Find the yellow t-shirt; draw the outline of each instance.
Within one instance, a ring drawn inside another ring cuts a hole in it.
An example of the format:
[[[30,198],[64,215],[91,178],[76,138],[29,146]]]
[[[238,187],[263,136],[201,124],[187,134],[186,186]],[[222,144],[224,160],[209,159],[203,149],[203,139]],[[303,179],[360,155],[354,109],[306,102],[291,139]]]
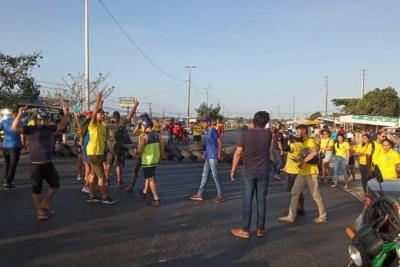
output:
[[[286,163],[285,168],[286,173],[291,174],[297,174],[300,172],[299,163],[296,162],[292,160],[292,158],[296,158],[300,159],[301,157],[301,153],[303,148],[303,144],[300,142],[295,142],[297,143],[292,143],[288,146],[290,146],[290,151],[287,155],[287,159]]]
[[[324,138],[322,139],[321,140],[320,147],[323,152],[326,148],[331,148],[331,151],[334,145],[334,140],[331,138]]]
[[[318,168],[317,164],[304,164],[303,168],[300,170],[299,174],[303,176],[313,175],[317,175],[318,173]],[[313,148],[317,148],[317,145],[314,139],[310,137],[308,139],[303,142],[303,149],[307,149],[308,150]]]
[[[392,149],[387,152],[387,153],[382,150],[375,159],[374,164],[378,166],[382,174],[383,179],[388,180],[393,180],[397,179],[398,174],[397,176],[396,165],[400,163],[400,157],[399,153]]]
[[[340,144],[339,143],[335,145],[335,151],[336,157],[341,157],[346,159],[347,158],[346,153],[347,150],[350,150],[350,145],[347,141],[344,142]]]
[[[361,155],[359,158],[359,164],[362,165],[367,165],[366,155],[370,156],[371,156],[372,152],[372,145],[370,142],[368,145],[364,145],[364,146],[361,144],[358,145],[355,151],[356,153],[365,154],[365,155]]]
[[[106,138],[106,128],[104,124],[99,122],[90,122],[88,129],[90,137],[89,144],[88,142],[87,149],[87,154],[88,156],[95,155],[104,155],[105,150]]]
[[[161,124],[157,123],[154,123],[152,130],[152,131],[159,132],[161,131]]]
[[[375,147],[372,157],[372,161],[375,162],[376,158],[383,150],[382,144],[377,142],[378,141],[374,141],[374,147]]]
[[[196,125],[192,127],[192,132],[193,136],[201,136],[203,133],[203,128],[200,126]]]

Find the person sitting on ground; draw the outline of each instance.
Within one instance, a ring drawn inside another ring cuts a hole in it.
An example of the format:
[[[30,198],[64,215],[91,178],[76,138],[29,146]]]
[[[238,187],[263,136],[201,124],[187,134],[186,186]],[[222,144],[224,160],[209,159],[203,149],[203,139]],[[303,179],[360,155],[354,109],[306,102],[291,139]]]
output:
[[[19,112],[12,125],[11,128],[16,133],[27,135],[30,157],[32,162],[31,167],[30,178],[32,182],[32,198],[36,211],[37,220],[43,221],[48,219],[48,214],[53,215],[55,214],[55,210],[51,208],[50,202],[60,187],[60,177],[52,162],[53,142],[53,134],[64,128],[67,122],[69,114],[69,109],[65,104],[63,107],[64,115],[60,122],[56,125],[51,125],[52,116],[46,109],[39,109],[34,113],[35,126],[19,126],[22,118],[26,112],[28,106],[19,107]],[[41,198],[41,196],[43,185],[43,179],[49,184],[49,188],[44,199]]]

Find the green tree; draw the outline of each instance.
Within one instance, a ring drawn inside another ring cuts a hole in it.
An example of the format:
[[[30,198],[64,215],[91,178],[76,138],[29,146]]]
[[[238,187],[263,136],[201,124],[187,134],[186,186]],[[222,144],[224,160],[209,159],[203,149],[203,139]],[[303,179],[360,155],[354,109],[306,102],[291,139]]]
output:
[[[391,117],[398,117],[400,114],[400,101],[396,90],[392,87],[388,87],[384,89],[377,88],[365,94],[364,98],[360,99],[333,99],[332,102],[336,107],[342,107],[342,112],[349,114],[369,115]]]
[[[315,112],[309,116],[310,121],[311,120],[315,120],[322,116],[321,112],[317,111],[319,112]]]
[[[364,98],[357,103],[356,110],[359,111],[359,114],[366,115],[370,115],[390,117],[398,117],[400,114],[400,105],[398,95],[395,89],[390,87],[383,89],[379,89],[377,88],[365,94]]]
[[[32,76],[32,70],[36,67],[40,67],[38,62],[42,57],[39,51],[29,55],[22,55],[14,57],[0,52],[0,108],[16,106],[20,100],[29,101],[36,100],[40,94],[40,85],[36,84],[35,80]]]
[[[195,110],[197,113],[197,117],[200,119],[208,116],[209,117],[214,120],[218,119],[222,121],[223,117],[220,113],[221,108],[220,104],[218,104],[214,107],[213,105],[207,106],[207,104],[205,103],[201,103],[199,107],[196,109]]]

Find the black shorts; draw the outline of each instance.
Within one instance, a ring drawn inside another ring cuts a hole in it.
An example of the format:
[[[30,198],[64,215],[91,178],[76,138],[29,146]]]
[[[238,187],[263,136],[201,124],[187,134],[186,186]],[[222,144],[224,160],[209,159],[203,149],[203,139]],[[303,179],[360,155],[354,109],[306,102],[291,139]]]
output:
[[[144,176],[145,179],[152,178],[152,177],[155,178],[155,171],[156,167],[142,167]]]
[[[49,186],[49,187],[53,189],[57,189],[60,188],[60,178],[58,173],[54,167],[53,162],[48,162],[50,163],[40,164],[36,164],[32,163],[31,166],[31,171],[30,176],[32,184],[32,193],[35,194],[41,194],[43,186],[43,180],[45,180]]]
[[[297,174],[288,174],[287,172],[287,175],[285,183],[285,189],[287,192],[291,192],[294,184],[297,177]]]

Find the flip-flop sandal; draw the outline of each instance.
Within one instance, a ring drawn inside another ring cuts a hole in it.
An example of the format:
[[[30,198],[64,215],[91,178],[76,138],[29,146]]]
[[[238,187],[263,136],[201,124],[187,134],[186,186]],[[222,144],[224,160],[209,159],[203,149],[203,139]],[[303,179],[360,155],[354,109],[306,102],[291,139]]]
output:
[[[47,221],[48,220],[48,216],[43,214],[39,215],[37,215],[36,219],[39,221]]]
[[[56,213],[57,212],[53,209],[49,208],[43,208],[42,206],[42,209],[51,215],[55,215]]]

